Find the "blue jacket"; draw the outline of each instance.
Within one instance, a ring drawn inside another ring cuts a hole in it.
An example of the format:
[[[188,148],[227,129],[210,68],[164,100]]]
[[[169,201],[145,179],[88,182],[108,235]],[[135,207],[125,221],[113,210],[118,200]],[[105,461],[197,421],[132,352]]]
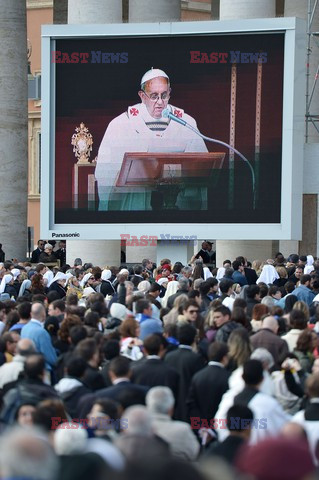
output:
[[[299,301],[303,301],[304,302],[309,306],[310,306],[314,299],[315,295],[308,287],[304,285],[301,285],[295,289],[292,293],[297,297]]]
[[[232,280],[236,283],[237,283],[242,286],[247,285],[248,285],[247,279],[246,278],[242,273],[238,271],[234,271],[232,275]]]
[[[52,344],[50,335],[41,325],[37,320],[31,319],[23,328],[21,331],[21,338],[28,338],[32,340],[35,344],[37,351],[43,355],[48,366],[51,371],[55,365],[57,360],[57,356],[54,348]]]

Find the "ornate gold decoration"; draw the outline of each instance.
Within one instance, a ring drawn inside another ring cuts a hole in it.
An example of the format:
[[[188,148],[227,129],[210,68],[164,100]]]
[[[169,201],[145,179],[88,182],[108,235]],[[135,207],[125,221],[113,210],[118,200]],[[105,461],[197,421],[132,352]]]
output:
[[[86,164],[90,163],[89,158],[92,150],[93,140],[92,136],[88,129],[82,121],[80,127],[76,127],[75,132],[72,136],[71,143],[73,146],[73,151],[77,160],[78,158],[77,164]]]

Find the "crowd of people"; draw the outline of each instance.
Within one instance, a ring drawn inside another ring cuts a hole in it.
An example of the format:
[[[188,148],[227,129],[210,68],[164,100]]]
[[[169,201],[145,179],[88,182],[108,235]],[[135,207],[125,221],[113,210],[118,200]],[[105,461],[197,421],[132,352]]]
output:
[[[79,257],[69,266],[63,258],[59,266],[51,265],[53,250],[40,240],[36,262],[0,262],[0,477],[31,480],[110,479],[172,479],[201,480],[249,478],[260,480],[283,479],[296,480],[316,478],[319,461],[319,259],[293,254],[286,259],[279,253],[272,259],[249,262],[242,256],[224,262],[219,268],[210,268],[205,255],[207,245],[185,265],[166,258],[157,265],[147,258],[132,267],[98,266],[82,262]]]

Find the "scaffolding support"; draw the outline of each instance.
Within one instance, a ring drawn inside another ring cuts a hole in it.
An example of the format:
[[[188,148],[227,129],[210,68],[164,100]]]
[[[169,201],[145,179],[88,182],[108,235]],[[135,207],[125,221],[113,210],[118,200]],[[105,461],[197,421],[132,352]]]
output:
[[[309,136],[309,126],[311,123],[319,134],[319,112],[315,113],[311,113],[311,107],[314,93],[317,86],[318,79],[319,73],[319,62],[317,66],[316,72],[311,85],[310,70],[310,61],[313,48],[319,48],[319,32],[315,32],[312,27],[314,18],[319,4],[319,0],[308,0],[307,27],[307,38],[308,36],[307,51],[306,76],[307,76],[306,89],[306,127],[305,140],[308,144]],[[318,109],[318,105],[316,108]]]

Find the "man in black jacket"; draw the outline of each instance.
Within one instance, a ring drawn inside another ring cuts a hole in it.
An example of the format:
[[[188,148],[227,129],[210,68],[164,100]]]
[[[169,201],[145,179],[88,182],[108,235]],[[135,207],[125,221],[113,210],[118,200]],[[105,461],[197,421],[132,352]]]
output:
[[[175,410],[175,419],[183,421],[187,421],[187,408],[185,402],[189,389],[193,375],[195,374],[205,366],[204,358],[199,354],[192,351],[192,346],[194,343],[197,332],[196,328],[192,325],[186,324],[180,326],[177,331],[177,339],[179,342],[179,347],[166,355],[164,361],[169,365],[177,370],[180,375],[179,391],[178,396],[179,400]]]
[[[131,368],[131,363],[129,359],[123,356],[119,356],[111,360],[109,367],[109,375],[111,379],[112,386],[100,390],[93,394],[86,395],[79,401],[79,414],[81,418],[85,418],[96,400],[101,398],[104,399],[108,398],[120,403],[123,409],[127,408],[134,405],[145,405],[145,397],[148,390],[148,387],[140,385],[136,385],[131,382],[131,377],[132,373]]]
[[[176,369],[166,364],[162,359],[165,352],[163,344],[163,340],[160,334],[152,334],[145,338],[144,343],[144,349],[146,353],[146,357],[139,361],[134,362],[132,366],[132,382],[139,385],[145,385],[149,387],[164,386],[171,388],[177,404],[180,377]]]
[[[188,408],[188,419],[192,425],[198,424],[199,429],[201,425],[201,419],[207,420],[209,425],[210,420],[213,419],[223,395],[228,390],[228,383],[229,373],[226,369],[228,362],[228,348],[226,344],[214,341],[209,347],[208,352],[208,357],[209,361],[208,366],[196,373],[192,380],[186,403]],[[196,420],[194,423],[194,417]]]

